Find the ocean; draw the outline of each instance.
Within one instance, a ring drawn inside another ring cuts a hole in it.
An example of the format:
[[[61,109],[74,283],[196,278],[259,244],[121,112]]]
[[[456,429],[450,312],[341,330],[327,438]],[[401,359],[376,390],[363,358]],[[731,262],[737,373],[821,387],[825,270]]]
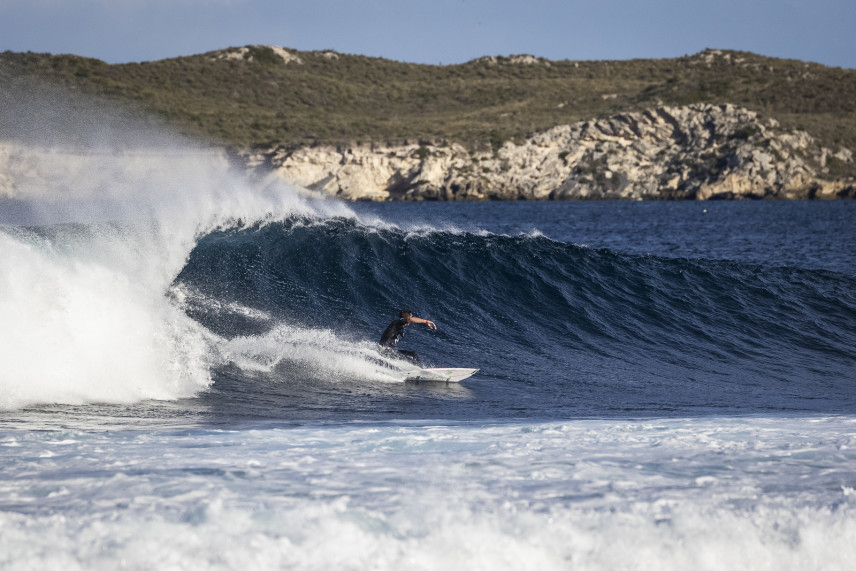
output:
[[[73,180],[56,182],[72,194],[0,204],[0,569],[853,569],[856,549],[856,202],[339,203],[276,184],[251,183],[181,157],[144,166],[74,171],[104,180],[100,194],[75,193]],[[399,347],[416,351],[427,365],[480,368],[461,384],[402,382],[409,364],[378,351],[379,334],[404,306],[438,326],[410,325]]]

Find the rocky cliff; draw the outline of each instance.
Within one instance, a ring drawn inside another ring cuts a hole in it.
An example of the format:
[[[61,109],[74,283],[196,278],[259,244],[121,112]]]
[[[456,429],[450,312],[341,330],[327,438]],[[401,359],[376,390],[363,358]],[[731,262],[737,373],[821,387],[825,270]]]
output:
[[[699,104],[686,107],[666,107],[556,127],[519,142],[508,142],[492,151],[473,152],[458,144],[432,144],[325,146],[234,152],[238,167],[257,177],[278,177],[291,184],[348,200],[427,200],[734,199],[749,198],[812,199],[856,198],[856,179],[839,177],[855,159],[847,148],[827,149],[805,132],[782,130],[774,120],[761,118],[754,112],[731,106]],[[153,168],[149,160],[157,151],[136,152],[80,151],[30,147],[10,142],[0,144],[0,198],[51,196],[59,192],[93,196],[99,192],[86,174],[92,171],[118,170],[114,177],[120,185],[124,169]],[[57,189],[51,181],[69,180],[73,174],[74,188]],[[174,149],[158,161],[182,160]],[[206,152],[223,157],[217,149]]]
[[[346,147],[318,146],[287,150],[282,148],[237,153],[248,169],[260,175],[273,172],[287,182],[349,200],[505,200],[786,198],[856,198],[856,180],[836,178],[836,170],[853,161],[853,153],[847,148],[824,148],[803,131],[783,131],[775,120],[762,118],[755,112],[729,105],[698,104],[685,107],[665,107],[555,127],[518,143],[508,142],[493,151],[471,152],[458,144],[356,145]]]

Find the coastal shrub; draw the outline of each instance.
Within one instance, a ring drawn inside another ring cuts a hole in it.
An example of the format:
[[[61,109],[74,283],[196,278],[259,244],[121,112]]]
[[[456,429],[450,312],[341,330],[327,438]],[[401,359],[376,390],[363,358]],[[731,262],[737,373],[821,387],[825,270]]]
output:
[[[506,142],[506,139],[503,135],[496,131],[491,131],[489,134],[488,139],[491,150],[494,154],[498,153],[498,152]]]
[[[264,46],[249,46],[247,51],[244,55],[244,59],[251,60],[256,63],[266,65],[273,65],[282,64],[283,62],[282,58],[273,51],[270,47]]]
[[[506,57],[445,66],[406,63],[339,53],[335,59],[317,52],[296,53],[304,63],[284,62],[270,47],[248,46],[246,60],[222,59],[220,52],[149,62],[109,65],[101,61],[73,56],[5,52],[0,55],[0,78],[47,81],[82,92],[129,102],[172,123],[178,130],[230,145],[246,146],[269,140],[285,145],[344,144],[357,140],[380,142],[424,139],[460,143],[473,150],[498,151],[505,143],[558,125],[661,106],[704,103],[740,105],[777,120],[785,130],[801,126],[824,146],[856,148],[856,71],[735,51],[707,52],[673,59],[612,61],[558,61],[523,64]],[[740,129],[733,137],[747,141],[758,133]],[[614,99],[603,99],[604,92],[622,94]],[[853,163],[845,163],[842,170],[854,170]]]
[[[831,156],[826,159],[826,166],[828,177],[833,178],[838,178],[848,176],[851,171],[847,163],[838,157]]]
[[[431,152],[429,148],[425,146],[421,146],[415,150],[414,155],[417,158],[421,161],[424,161],[429,155],[430,157]]]
[[[750,126],[745,126],[738,130],[733,134],[733,138],[741,140],[747,140],[753,137],[757,134],[757,130],[754,126],[748,125]]]

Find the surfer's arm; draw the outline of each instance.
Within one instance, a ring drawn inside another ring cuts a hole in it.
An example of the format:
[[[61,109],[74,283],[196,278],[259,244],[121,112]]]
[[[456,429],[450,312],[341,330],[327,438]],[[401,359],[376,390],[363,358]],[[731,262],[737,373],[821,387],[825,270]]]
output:
[[[413,316],[410,317],[410,322],[415,323],[421,324],[422,323],[426,324],[429,328],[434,329],[436,330],[437,328],[434,322]]]

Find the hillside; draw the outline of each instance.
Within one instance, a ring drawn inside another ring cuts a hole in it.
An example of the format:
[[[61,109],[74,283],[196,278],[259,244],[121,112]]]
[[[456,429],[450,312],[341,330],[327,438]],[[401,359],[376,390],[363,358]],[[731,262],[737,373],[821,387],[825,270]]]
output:
[[[803,62],[762,57],[749,53],[712,50],[677,59],[615,61],[550,61],[527,56],[483,58],[459,65],[429,66],[330,52],[303,52],[256,46],[151,62],[112,65],[78,56],[6,52],[0,55],[0,74],[7,77],[45,78],[79,90],[133,102],[191,131],[232,145],[303,144],[314,142],[397,141],[408,139],[450,140],[467,144],[481,144],[522,137],[562,124],[660,106],[682,106],[694,103],[733,104],[776,118],[785,127],[803,128],[826,144],[856,147],[856,71]]]
[[[487,57],[458,65],[435,66],[413,64],[332,52],[302,52],[269,46],[248,46],[152,62],[109,65],[101,61],[74,56],[7,52],[0,54],[0,79],[8,83],[49,82],[71,91],[119,100],[165,120],[185,134],[238,149],[276,150],[281,154],[305,147],[459,145],[471,152],[496,152],[506,143],[520,144],[555,127],[667,107],[682,108],[699,104],[729,105],[752,112],[759,122],[773,120],[781,132],[805,131],[815,147],[804,151],[822,159],[816,174],[827,180],[856,177],[856,166],[841,149],[856,150],[856,70],[835,68],[799,61],[770,58],[743,52],[712,50],[676,59],[614,61],[550,61],[529,56]]]

